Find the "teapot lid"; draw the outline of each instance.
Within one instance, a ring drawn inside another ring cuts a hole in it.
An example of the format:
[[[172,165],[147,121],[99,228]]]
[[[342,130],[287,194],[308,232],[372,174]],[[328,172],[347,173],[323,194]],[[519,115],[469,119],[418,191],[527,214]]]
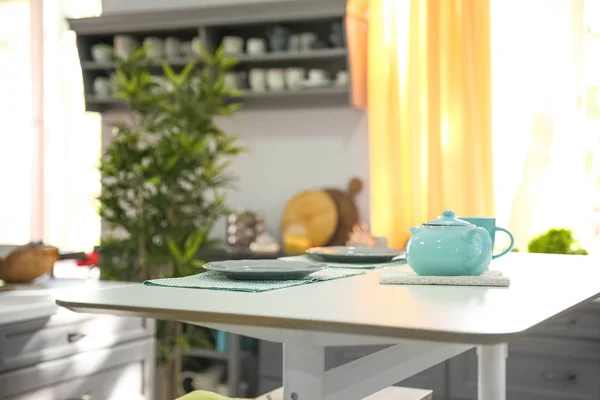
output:
[[[466,221],[455,218],[455,212],[452,210],[444,210],[442,216],[434,220],[428,222],[423,225],[430,226],[468,226],[473,225]]]

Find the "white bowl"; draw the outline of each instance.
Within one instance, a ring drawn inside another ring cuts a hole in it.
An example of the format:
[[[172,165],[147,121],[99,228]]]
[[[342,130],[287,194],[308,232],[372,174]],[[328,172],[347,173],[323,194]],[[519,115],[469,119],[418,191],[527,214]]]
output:
[[[106,63],[112,61],[113,57],[113,50],[112,46],[107,45],[103,44],[99,44],[97,45],[93,45],[91,49],[91,55],[93,60],[97,62]]]

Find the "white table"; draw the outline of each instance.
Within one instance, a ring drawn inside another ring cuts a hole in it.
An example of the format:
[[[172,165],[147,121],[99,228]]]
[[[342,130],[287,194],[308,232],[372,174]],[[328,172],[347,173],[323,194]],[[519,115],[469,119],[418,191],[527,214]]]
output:
[[[479,357],[479,400],[505,400],[507,342],[539,324],[596,298],[600,293],[600,262],[592,257],[522,254],[512,253],[492,262],[492,268],[501,270],[512,279],[510,288],[415,286],[383,286],[378,283],[379,271],[370,271],[360,276],[260,293],[136,286],[109,289],[69,295],[56,300],[59,305],[81,312],[94,312],[177,320],[272,341],[284,343],[284,400],[341,400],[360,399],[476,346]],[[394,344],[386,349],[325,372],[324,367],[324,347],[364,344]]]

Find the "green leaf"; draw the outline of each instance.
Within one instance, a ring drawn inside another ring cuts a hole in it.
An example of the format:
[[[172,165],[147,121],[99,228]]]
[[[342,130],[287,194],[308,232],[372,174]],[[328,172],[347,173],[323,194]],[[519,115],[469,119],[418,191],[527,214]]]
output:
[[[190,73],[191,73],[196,65],[196,61],[190,61],[183,70],[180,74],[179,77],[181,82],[187,82],[189,78]]]
[[[226,57],[221,60],[221,68],[223,68],[225,70],[229,70],[239,63],[238,59],[229,57]]]
[[[208,62],[212,60],[213,58],[213,56],[209,50],[203,45],[205,44],[200,44],[200,54],[202,59]]]
[[[183,258],[182,254],[174,240],[169,236],[166,237],[166,242],[170,252],[174,259],[178,262],[180,262]]]
[[[217,49],[214,55],[214,58],[218,60],[222,60],[224,57],[224,55],[225,53],[223,44],[221,44]]]
[[[178,79],[177,75],[174,71],[166,61],[163,61],[162,65],[164,74],[165,76],[169,82],[175,84],[173,85],[178,85]]]
[[[165,166],[165,170],[171,170],[176,164],[179,158],[179,154],[175,154],[170,157]]]
[[[196,255],[206,236],[206,232],[200,231],[189,235],[185,243],[185,251],[183,259],[187,261],[192,259]]]
[[[193,267],[198,268],[204,268],[204,266],[206,263],[206,261],[202,260],[192,260],[191,264],[192,264]]]
[[[190,343],[188,342],[187,338],[186,338],[182,336],[178,336],[176,339],[176,343],[182,348],[183,352],[189,352],[191,349]]]

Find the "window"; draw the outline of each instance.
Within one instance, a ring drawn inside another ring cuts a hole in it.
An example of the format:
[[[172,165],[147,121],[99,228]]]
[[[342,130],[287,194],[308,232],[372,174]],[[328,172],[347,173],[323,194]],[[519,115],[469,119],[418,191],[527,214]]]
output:
[[[100,115],[85,112],[82,82],[74,33],[69,31],[65,17],[97,16],[101,10],[101,0],[60,0],[44,2],[43,17],[43,76],[30,68],[42,54],[33,46],[35,38],[41,37],[40,25],[29,24],[32,14],[41,3],[36,0],[0,0],[0,107],[4,111],[0,119],[0,166],[3,188],[0,203],[0,243],[21,244],[40,237],[46,242],[64,249],[89,250],[99,240],[100,222],[95,210],[94,199],[100,189],[96,167],[100,150],[101,132]],[[43,141],[39,140],[34,118],[35,93],[43,93]],[[38,157],[35,151],[37,145],[41,145],[42,157]],[[36,171],[43,171],[43,180],[36,175]]]
[[[570,0],[530,0],[526,1],[506,0],[492,0],[492,42],[494,169],[495,197],[499,224],[507,226],[513,233],[519,250],[526,251],[528,241],[534,236],[554,227],[571,228],[588,249],[593,238],[590,217],[593,207],[586,165],[586,155],[589,151],[590,138],[587,132],[591,129],[584,111],[585,83],[593,77],[586,73],[591,67],[588,48],[592,40],[585,33],[585,25],[599,13],[591,8],[598,1]],[[600,187],[595,187],[594,196],[600,199]]]

